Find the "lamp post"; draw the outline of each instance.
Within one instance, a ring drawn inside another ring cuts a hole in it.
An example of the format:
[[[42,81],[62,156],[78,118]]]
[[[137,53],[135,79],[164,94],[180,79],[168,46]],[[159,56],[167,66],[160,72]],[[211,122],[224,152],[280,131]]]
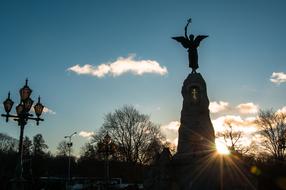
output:
[[[111,138],[108,133],[107,133],[104,138],[103,141],[103,149],[102,151],[104,152],[105,160],[105,189],[107,190],[109,185],[110,176],[109,175],[109,159],[108,159],[110,151],[112,150]]]
[[[34,109],[36,116],[37,117],[33,117],[33,114],[29,113],[33,104],[34,101],[30,98],[32,91],[29,87],[28,84],[28,80],[26,79],[25,85],[21,88],[19,92],[20,94],[20,102],[16,107],[16,115],[10,113],[14,103],[10,98],[10,92],[8,93],[8,97],[3,103],[6,114],[1,114],[1,116],[6,118],[6,122],[8,122],[10,118],[14,118],[14,121],[18,122],[18,126],[20,126],[19,148],[19,159],[17,168],[16,173],[16,180],[19,181],[23,181],[23,164],[22,160],[23,150],[23,141],[24,129],[29,119],[30,120],[35,120],[37,125],[39,125],[39,121],[45,121],[41,118],[40,117],[44,108],[40,101],[40,97],[38,97],[38,103],[34,105]]]
[[[71,148],[73,144],[71,140],[72,136],[76,135],[78,133],[76,132],[75,132],[70,135],[64,137],[64,138],[68,138],[69,140],[67,144],[68,148],[68,184],[70,190],[71,180],[71,166],[70,168],[71,160]]]

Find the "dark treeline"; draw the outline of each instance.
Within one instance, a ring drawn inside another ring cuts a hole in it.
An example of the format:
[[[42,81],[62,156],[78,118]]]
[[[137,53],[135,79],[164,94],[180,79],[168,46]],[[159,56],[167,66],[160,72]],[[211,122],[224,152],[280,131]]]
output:
[[[105,180],[106,160],[109,161],[110,178],[120,178],[127,183],[143,183],[147,170],[152,164],[164,147],[170,146],[166,141],[160,131],[159,126],[151,122],[149,116],[139,113],[133,106],[125,106],[105,115],[103,125],[81,149],[79,157],[76,157],[71,153],[71,175],[74,177],[87,177]],[[245,165],[245,175],[251,174],[252,183],[258,190],[265,190],[286,189],[286,163],[285,156],[286,118],[285,114],[275,112],[271,111],[261,111],[255,122],[260,130],[253,135],[258,135],[260,140],[244,147],[242,142],[244,136],[243,132],[234,130],[230,122],[225,131],[217,135],[225,139],[231,154],[226,160],[230,158],[233,163]],[[31,139],[25,136],[23,144],[23,174],[24,178],[34,184],[33,189],[37,189],[37,185],[40,177],[58,177],[63,179],[67,179],[68,173],[68,167],[69,151],[72,151],[65,140],[59,143],[55,154],[51,154],[42,134],[37,134]],[[15,139],[5,134],[0,134],[0,189],[9,189],[9,181],[15,177],[15,173],[18,160],[18,140]],[[108,135],[110,141],[105,141]],[[229,168],[226,163],[224,168]],[[223,178],[227,180],[229,176]]]
[[[144,170],[152,161],[155,156],[162,150],[164,138],[159,129],[159,125],[152,123],[147,115],[141,114],[132,106],[124,106],[124,107],[106,115],[103,126],[98,131],[81,149],[79,157],[74,157],[72,147],[68,147],[68,141],[62,141],[58,144],[56,153],[52,154],[49,150],[42,134],[37,134],[31,139],[26,136],[23,142],[23,177],[36,185],[40,177],[58,177],[62,179],[67,179],[68,175],[69,151],[71,151],[71,173],[72,177],[87,177],[105,180],[106,168],[106,159],[109,165],[109,174],[110,178],[120,178],[127,183],[143,183],[144,177]],[[15,139],[5,134],[0,134],[0,159],[1,163],[6,163],[0,165],[0,174],[1,184],[0,189],[6,189],[10,180],[15,177],[16,169],[18,161],[18,141]],[[110,142],[105,142],[108,135]]]
[[[47,151],[46,144],[43,144],[44,140],[43,137],[41,147],[36,147],[32,142],[30,152],[26,151],[23,156],[23,177],[36,185],[40,177],[58,177],[64,179],[66,179],[68,175],[68,155],[63,155],[59,154],[53,155]],[[95,156],[87,152],[89,150],[83,149],[83,154],[78,158],[71,156],[71,173],[73,177],[90,177],[105,180],[105,163],[104,155],[96,149]],[[111,155],[107,158],[109,159],[110,177],[115,178],[121,178],[124,182],[131,183],[144,183],[142,182],[145,165],[134,162],[126,162],[118,159]],[[8,189],[9,181],[15,177],[18,158],[18,154],[15,147],[5,147],[9,149],[7,152],[5,148],[0,150],[0,189]],[[8,138],[11,140],[15,140],[8,136],[1,134],[0,142],[3,138]],[[25,142],[29,142],[29,138],[25,136],[24,146],[26,145]],[[36,137],[42,136],[39,133]],[[9,146],[8,142],[6,146]]]

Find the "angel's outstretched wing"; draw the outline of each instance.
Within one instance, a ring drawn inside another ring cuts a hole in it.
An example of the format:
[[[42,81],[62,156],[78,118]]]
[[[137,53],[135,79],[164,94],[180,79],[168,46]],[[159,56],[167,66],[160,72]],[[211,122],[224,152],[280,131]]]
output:
[[[195,47],[198,47],[201,41],[209,36],[207,35],[199,35],[195,38],[194,43]]]
[[[184,48],[189,48],[190,45],[189,44],[188,38],[187,40],[185,37],[181,36],[178,37],[172,37],[172,39],[176,40],[176,41],[181,43]]]

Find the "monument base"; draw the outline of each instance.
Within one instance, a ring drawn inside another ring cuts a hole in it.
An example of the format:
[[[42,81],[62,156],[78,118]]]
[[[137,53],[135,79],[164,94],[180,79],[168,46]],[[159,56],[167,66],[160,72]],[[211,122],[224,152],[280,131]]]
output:
[[[175,155],[172,160],[173,180],[176,185],[178,190],[218,190],[220,186],[219,185],[219,180],[218,176],[219,172],[219,168],[217,162],[214,151],[213,153],[207,153],[188,155]]]

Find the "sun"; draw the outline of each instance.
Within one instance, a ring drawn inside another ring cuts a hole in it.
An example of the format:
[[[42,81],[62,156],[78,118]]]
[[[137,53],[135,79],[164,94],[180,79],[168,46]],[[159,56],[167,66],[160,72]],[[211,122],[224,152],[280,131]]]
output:
[[[230,152],[225,144],[219,141],[216,141],[216,147],[217,151],[219,154],[228,155],[230,154]]]

